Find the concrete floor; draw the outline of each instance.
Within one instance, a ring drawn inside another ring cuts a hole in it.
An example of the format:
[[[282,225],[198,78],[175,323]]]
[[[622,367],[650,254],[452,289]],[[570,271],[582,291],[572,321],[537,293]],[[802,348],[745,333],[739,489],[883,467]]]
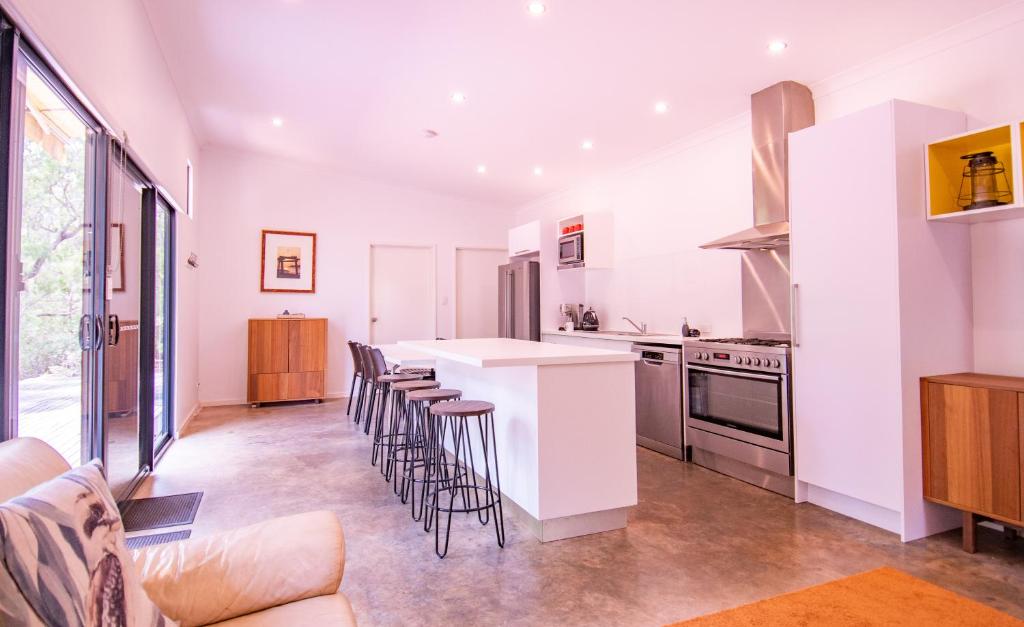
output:
[[[797,505],[787,499],[715,473],[639,448],[639,504],[631,513],[628,529],[541,545],[516,521],[506,519],[508,538],[505,549],[496,547],[493,529],[465,520],[453,525],[452,545],[447,558],[439,561],[433,553],[433,536],[424,534],[369,462],[370,442],[344,415],[344,403],[336,400],[319,405],[303,404],[252,409],[245,407],[207,408],[190,423],[186,437],[174,443],[138,496],[205,490],[192,535],[196,537],[281,515],[322,508],[338,513],[347,537],[346,575],[342,584],[362,624],[657,625],[720,610],[882,566],[892,566],[1024,619],[1024,541],[1006,542],[998,531],[980,529],[978,555],[962,553],[957,531],[902,545],[897,536],[809,504]]]

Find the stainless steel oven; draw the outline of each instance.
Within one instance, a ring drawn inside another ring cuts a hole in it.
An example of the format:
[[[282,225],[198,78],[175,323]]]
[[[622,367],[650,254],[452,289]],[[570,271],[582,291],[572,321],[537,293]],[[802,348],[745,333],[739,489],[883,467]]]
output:
[[[752,372],[687,364],[687,383],[689,395],[689,418],[692,426],[782,452],[788,453],[790,449],[790,424],[788,404],[789,392],[788,375],[783,374]]]
[[[584,256],[583,239],[584,233],[580,232],[561,236],[558,241],[559,268],[565,268],[580,267],[584,265]]]
[[[789,345],[783,341],[733,338],[727,341],[703,340],[687,342],[685,348],[686,373],[684,381],[687,399],[684,422],[691,461],[782,494],[793,495],[793,467]]]

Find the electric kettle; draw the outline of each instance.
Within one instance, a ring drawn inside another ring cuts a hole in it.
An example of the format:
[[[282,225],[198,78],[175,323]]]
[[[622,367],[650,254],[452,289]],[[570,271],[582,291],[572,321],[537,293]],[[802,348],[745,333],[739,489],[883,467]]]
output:
[[[599,320],[597,314],[591,306],[583,315],[581,323],[581,329],[585,331],[599,331]]]

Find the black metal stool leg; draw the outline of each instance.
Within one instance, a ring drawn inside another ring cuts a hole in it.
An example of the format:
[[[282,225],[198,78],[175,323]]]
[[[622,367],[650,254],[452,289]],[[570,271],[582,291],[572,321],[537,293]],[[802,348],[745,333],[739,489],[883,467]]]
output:
[[[352,402],[355,390],[356,379],[358,374],[354,373],[352,377],[350,388],[350,393],[348,396],[348,400],[346,412],[346,415],[351,415]]]

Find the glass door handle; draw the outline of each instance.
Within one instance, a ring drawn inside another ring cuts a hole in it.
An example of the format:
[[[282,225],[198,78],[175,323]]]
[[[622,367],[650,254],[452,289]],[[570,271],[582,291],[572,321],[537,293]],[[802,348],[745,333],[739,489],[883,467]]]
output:
[[[93,347],[97,349],[102,345],[106,336],[106,327],[104,319],[99,316],[95,316],[95,326],[94,324],[95,335]]]
[[[80,317],[78,338],[81,350],[84,351],[90,350],[91,346],[89,339],[90,328],[92,325],[92,316],[86,314]]]
[[[108,344],[111,346],[116,346],[119,344],[120,332],[119,316],[115,314],[108,315]]]

